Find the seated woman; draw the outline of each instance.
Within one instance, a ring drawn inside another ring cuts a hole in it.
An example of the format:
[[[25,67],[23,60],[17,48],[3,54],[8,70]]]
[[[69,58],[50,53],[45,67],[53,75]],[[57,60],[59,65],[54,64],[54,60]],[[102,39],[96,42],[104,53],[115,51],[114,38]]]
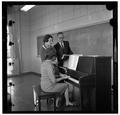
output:
[[[54,64],[55,64],[59,63],[57,61],[57,57],[55,55],[49,54],[46,58],[46,60],[42,62],[41,67],[41,87],[43,91],[48,92],[65,92],[66,106],[71,105],[73,105],[69,100],[68,85],[65,83],[57,83],[61,80],[69,78],[68,77],[63,75],[62,73],[60,78],[56,78],[55,73]]]

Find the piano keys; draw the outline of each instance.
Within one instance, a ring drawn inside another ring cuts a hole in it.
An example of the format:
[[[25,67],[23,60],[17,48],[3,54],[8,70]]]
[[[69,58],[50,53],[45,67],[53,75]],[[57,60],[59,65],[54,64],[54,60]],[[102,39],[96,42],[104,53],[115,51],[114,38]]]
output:
[[[87,56],[77,55],[73,54],[75,55],[69,55],[69,56],[68,60],[64,63],[64,67],[68,68],[67,69],[67,75],[71,77],[66,81],[72,84],[77,87],[79,87],[80,91],[81,98],[80,103],[82,107],[83,111],[84,110],[84,106],[83,102],[84,94],[83,96],[84,89],[87,89],[89,93],[90,92],[89,88],[94,88],[95,90],[94,94],[95,96],[95,111],[93,112],[110,112],[111,110],[111,57],[109,56],[105,56],[89,55]],[[89,107],[88,107],[89,109],[92,103],[89,101]],[[89,100],[90,98],[90,95],[88,95]]]

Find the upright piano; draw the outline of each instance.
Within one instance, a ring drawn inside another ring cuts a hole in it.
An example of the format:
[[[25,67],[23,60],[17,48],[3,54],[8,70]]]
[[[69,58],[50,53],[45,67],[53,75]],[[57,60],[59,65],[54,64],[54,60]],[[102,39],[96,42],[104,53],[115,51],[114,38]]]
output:
[[[90,102],[91,96],[91,90],[92,88],[96,90],[94,90],[95,99],[94,97],[95,104],[95,108],[93,112],[103,113],[107,113],[111,112],[111,57],[109,56],[88,55],[87,56],[77,55],[73,54],[75,55],[65,55],[68,56],[68,60],[66,62],[65,61],[63,66],[67,68],[67,73],[65,74],[71,77],[66,81],[68,82],[79,88],[80,94],[80,104],[82,111],[84,111],[86,110],[84,106],[83,101],[84,96],[83,94],[84,90],[86,90],[88,91],[88,95],[87,98],[89,99],[89,103],[87,107],[89,111],[91,111],[90,108],[92,104],[91,100]]]

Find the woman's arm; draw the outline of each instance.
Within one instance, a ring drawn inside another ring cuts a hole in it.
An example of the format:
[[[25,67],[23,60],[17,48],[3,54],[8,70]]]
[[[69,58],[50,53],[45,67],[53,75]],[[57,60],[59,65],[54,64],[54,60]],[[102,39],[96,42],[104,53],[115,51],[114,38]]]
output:
[[[56,78],[56,82],[58,82],[62,80],[64,80],[64,78],[60,77],[61,78]]]
[[[52,82],[55,83],[68,78],[70,77],[63,74],[60,74],[60,78],[56,78],[54,72],[54,68],[52,67],[55,67],[51,65],[53,64],[48,64],[47,68],[49,77]]]
[[[70,77],[60,73],[60,78],[58,78],[57,77],[56,82],[58,82],[62,80],[68,79]]]

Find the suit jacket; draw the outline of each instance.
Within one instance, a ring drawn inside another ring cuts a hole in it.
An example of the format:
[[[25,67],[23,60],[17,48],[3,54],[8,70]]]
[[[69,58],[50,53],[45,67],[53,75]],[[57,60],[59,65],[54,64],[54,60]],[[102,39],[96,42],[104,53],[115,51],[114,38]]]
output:
[[[69,42],[67,41],[63,41],[64,47],[62,48],[59,43],[59,42],[54,45],[54,47],[55,47],[58,60],[58,63],[65,60],[67,59],[65,58],[62,59],[63,54],[73,54],[73,53],[69,45]]]

